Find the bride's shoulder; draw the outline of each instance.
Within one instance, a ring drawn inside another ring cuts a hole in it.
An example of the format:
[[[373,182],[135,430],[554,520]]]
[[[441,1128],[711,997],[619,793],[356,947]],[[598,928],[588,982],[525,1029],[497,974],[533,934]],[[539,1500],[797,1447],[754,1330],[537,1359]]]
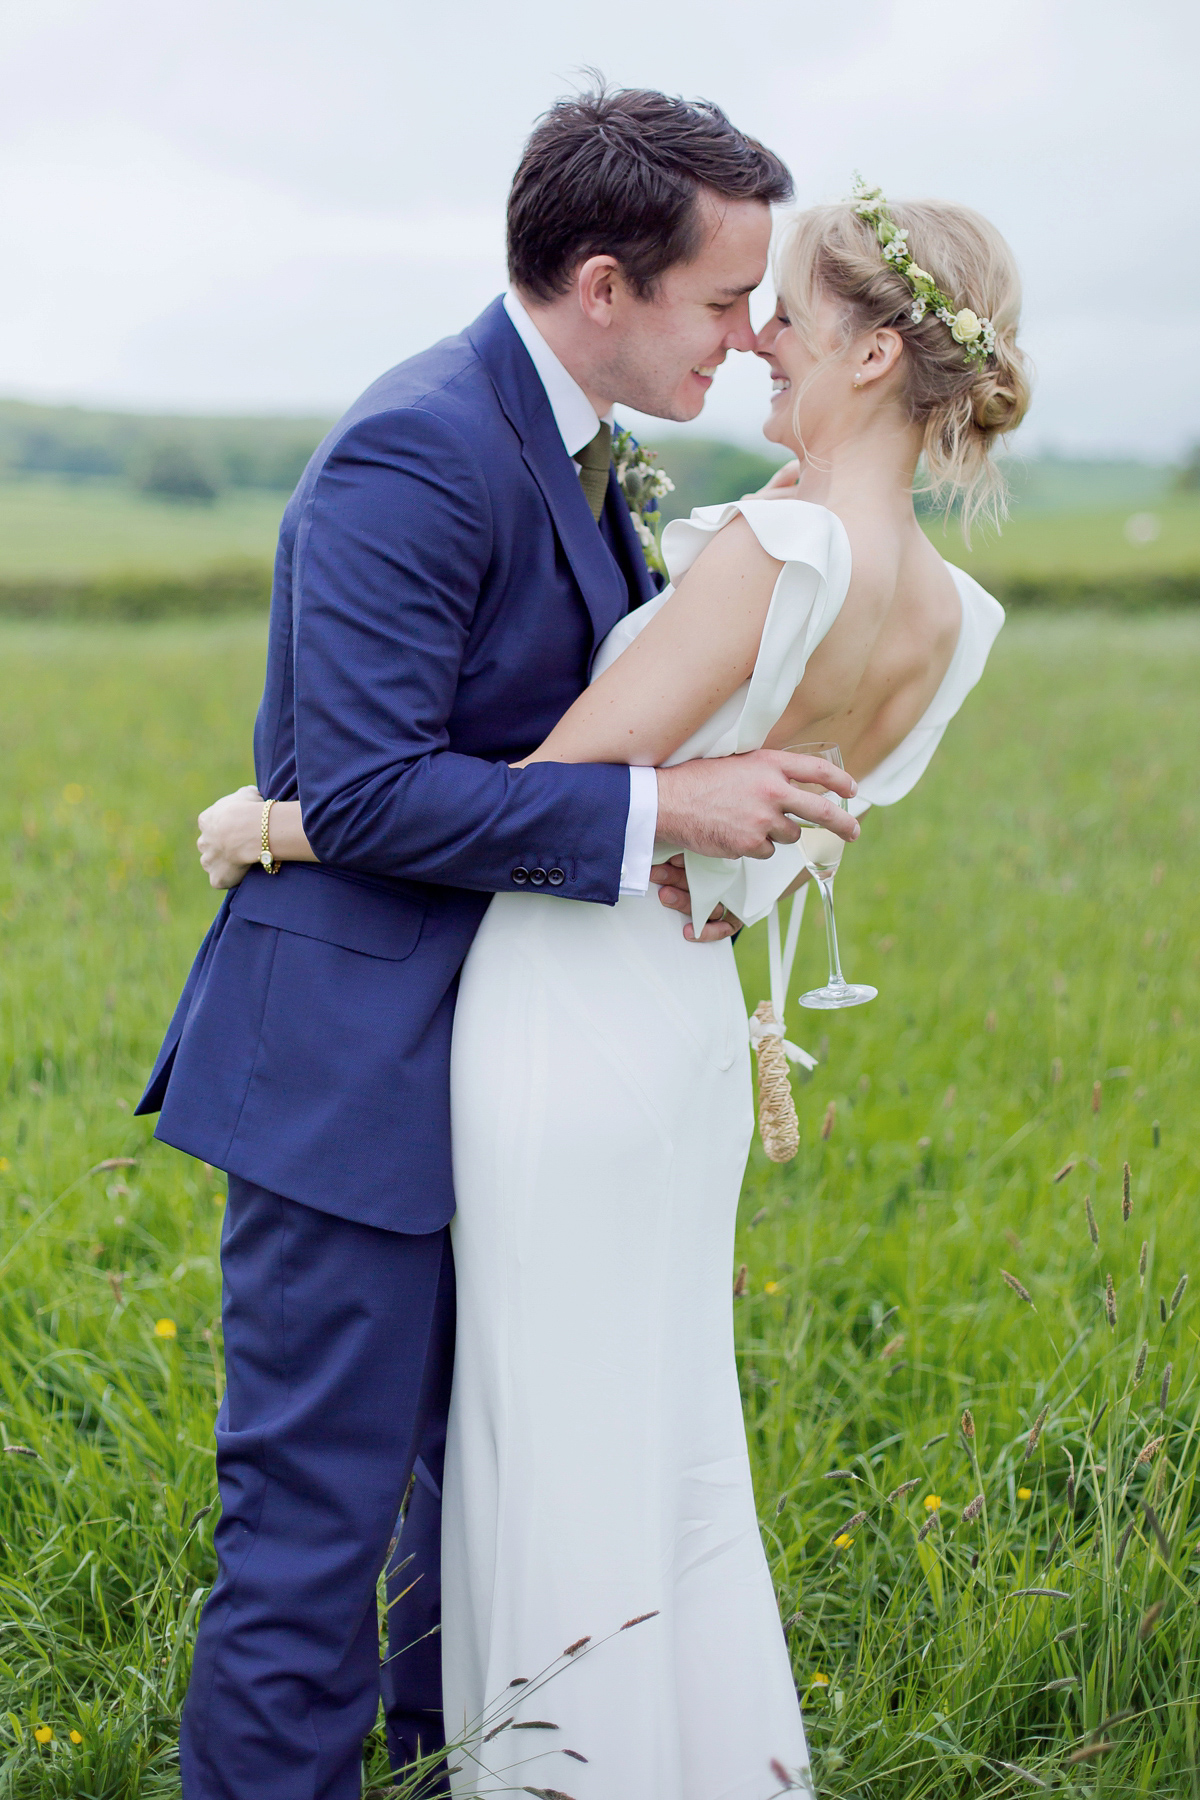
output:
[[[689,519],[672,521],[663,532],[663,551],[674,578],[702,554],[710,567],[714,557],[760,561],[763,555],[775,564],[803,563],[816,569],[840,587],[849,580],[852,552],[845,525],[829,508],[799,499],[747,497],[739,501],[693,509]]]

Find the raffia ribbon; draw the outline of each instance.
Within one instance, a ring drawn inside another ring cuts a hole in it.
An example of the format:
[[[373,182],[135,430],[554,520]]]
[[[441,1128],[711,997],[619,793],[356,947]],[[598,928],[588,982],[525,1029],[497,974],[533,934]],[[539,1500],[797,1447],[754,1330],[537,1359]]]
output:
[[[778,902],[772,908],[767,921],[771,999],[761,1002],[749,1020],[749,1035],[758,1060],[759,1129],[766,1154],[775,1163],[789,1162],[800,1146],[798,1119],[787,1066],[791,1061],[811,1071],[817,1066],[815,1057],[786,1039],[784,1015],[799,931],[808,890],[805,885],[792,898],[786,943],[782,941]]]
[[[771,1002],[763,1000],[757,1007],[754,1016],[760,1027],[759,1033],[752,1032],[758,1063],[758,1122],[763,1145],[769,1159],[777,1163],[789,1162],[795,1155],[799,1145],[799,1124],[790,1081],[788,1057],[784,1045],[781,1025],[776,1019]]]

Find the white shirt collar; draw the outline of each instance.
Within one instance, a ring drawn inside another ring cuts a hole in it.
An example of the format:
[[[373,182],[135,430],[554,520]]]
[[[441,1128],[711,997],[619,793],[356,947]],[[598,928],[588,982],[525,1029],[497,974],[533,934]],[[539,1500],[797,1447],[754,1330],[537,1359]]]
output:
[[[545,390],[558,429],[568,454],[574,457],[594,438],[601,422],[589,400],[541,334],[514,289],[510,287],[504,298],[504,308],[527,351]],[[613,422],[611,413],[607,421],[611,426]]]

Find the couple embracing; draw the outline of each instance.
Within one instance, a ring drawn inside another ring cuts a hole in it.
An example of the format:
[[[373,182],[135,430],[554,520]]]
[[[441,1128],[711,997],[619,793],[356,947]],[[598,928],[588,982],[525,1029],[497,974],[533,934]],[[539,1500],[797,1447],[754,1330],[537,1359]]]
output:
[[[792,194],[786,167],[713,108],[642,91],[602,91],[559,103],[535,127],[514,180],[507,217],[511,288],[472,325],[379,378],[321,443],[285,513],[275,571],[266,683],[255,734],[256,787],[220,801],[201,819],[204,866],[229,893],[197,958],[142,1104],[164,1140],[229,1172],[222,1251],[227,1392],[217,1422],[219,1572],[200,1625],[180,1747],[186,1800],[353,1800],[381,1691],[376,1585],[387,1564],[389,1644],[381,1686],[395,1769],[446,1741],[459,1745],[430,1793],[566,1792],[581,1800],[754,1800],[812,1786],[800,1710],[756,1519],[734,1357],[731,1276],[735,1211],[752,1129],[747,1021],[729,938],[804,879],[800,818],[852,840],[862,813],[909,791],[984,665],[1003,613],[975,583],[935,554],[912,511],[915,468],[968,515],[995,500],[991,447],[1027,406],[1012,257],[978,214],[933,201],[891,208],[876,189],[798,215],[781,242],[776,313],[756,336],[747,303],[766,272],[772,207]],[[774,384],[765,435],[797,456],[761,496],[698,510],[663,534],[669,584],[659,589],[610,459],[614,403],[670,420],[693,419],[729,350],[758,353]],[[836,741],[850,773],[785,746]]]

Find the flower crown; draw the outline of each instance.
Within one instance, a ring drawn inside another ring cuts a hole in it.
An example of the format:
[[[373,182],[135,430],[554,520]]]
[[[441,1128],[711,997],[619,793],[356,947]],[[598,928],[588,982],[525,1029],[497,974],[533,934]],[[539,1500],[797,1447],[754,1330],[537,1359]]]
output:
[[[918,266],[907,247],[908,231],[896,226],[880,187],[868,188],[857,171],[849,202],[856,213],[872,226],[881,245],[884,260],[893,266],[909,285],[914,296],[909,315],[917,323],[930,311],[949,329],[954,340],[964,347],[964,363],[982,368],[995,349],[996,333],[992,323],[967,307],[954,312],[948,296],[939,289],[928,272]]]

